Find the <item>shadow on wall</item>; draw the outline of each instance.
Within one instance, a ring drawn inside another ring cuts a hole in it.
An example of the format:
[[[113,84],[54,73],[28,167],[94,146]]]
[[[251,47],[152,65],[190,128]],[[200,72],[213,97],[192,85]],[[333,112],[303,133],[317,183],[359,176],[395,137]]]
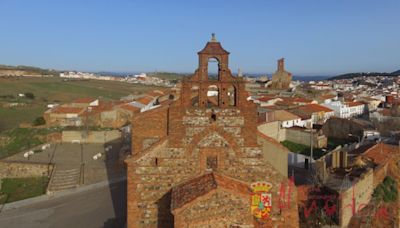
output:
[[[123,181],[116,184],[109,184],[109,188],[111,196],[114,213],[114,217],[109,219],[105,222],[103,227],[108,228],[119,228],[126,227],[127,211],[127,181]],[[105,151],[105,164],[107,175],[108,180],[110,183],[114,180],[126,176],[126,167],[123,161],[124,159],[120,158],[120,151],[123,146],[124,142],[119,139],[104,144],[104,148],[112,148]]]
[[[171,212],[171,191],[169,191],[161,198],[157,201],[158,213],[158,228],[173,228],[174,226],[174,218],[172,213]]]

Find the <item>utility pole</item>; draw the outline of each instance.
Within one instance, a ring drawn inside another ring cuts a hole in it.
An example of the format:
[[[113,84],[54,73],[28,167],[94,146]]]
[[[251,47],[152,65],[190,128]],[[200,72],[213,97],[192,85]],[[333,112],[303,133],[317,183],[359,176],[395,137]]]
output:
[[[310,131],[311,129],[310,134],[310,158],[311,156],[310,161],[310,168],[312,167],[313,155],[313,130],[311,127]]]

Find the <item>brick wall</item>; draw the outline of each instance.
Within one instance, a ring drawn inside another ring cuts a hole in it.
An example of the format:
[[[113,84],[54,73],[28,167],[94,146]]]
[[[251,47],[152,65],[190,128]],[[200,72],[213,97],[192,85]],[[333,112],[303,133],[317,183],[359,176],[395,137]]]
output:
[[[154,143],[167,136],[168,126],[168,107],[161,107],[156,109],[155,109],[144,112],[139,115],[135,116],[132,121],[132,143],[133,153],[138,153],[147,147],[152,145],[148,143],[151,141]]]

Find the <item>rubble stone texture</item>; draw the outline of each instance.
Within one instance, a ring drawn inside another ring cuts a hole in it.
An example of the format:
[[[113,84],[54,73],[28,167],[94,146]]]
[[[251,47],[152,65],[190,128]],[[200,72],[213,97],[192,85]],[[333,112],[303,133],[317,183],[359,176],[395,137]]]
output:
[[[287,202],[287,207],[279,209],[281,183],[288,187],[288,180],[275,169],[263,157],[262,147],[257,143],[257,115],[255,103],[248,102],[243,78],[233,77],[228,67],[228,52],[222,48],[221,44],[213,39],[199,53],[199,66],[192,77],[183,80],[180,98],[169,105],[148,111],[136,116],[133,121],[132,140],[132,155],[126,159],[128,183],[128,203],[127,224],[129,228],[138,227],[298,227],[296,191],[293,185],[291,193],[286,190],[286,196],[290,194],[291,202]],[[262,222],[256,221],[250,211],[251,193],[250,184],[257,181],[266,181],[272,183],[272,202],[273,206],[270,218]],[[217,79],[208,77],[208,64],[210,57],[218,61],[219,70]],[[211,84],[215,95],[216,87],[218,92],[217,96],[210,97],[208,91]]]

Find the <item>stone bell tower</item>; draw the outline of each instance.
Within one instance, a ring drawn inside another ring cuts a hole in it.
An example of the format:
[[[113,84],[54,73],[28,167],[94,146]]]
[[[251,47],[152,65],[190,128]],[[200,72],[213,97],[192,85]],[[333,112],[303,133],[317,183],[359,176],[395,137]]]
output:
[[[212,34],[212,38],[201,51],[198,52],[199,65],[194,74],[189,78],[183,80],[180,101],[175,105],[180,107],[175,111],[171,107],[171,115],[177,115],[177,119],[182,119],[186,113],[183,113],[184,110],[201,110],[214,120],[219,117],[218,112],[220,113],[224,110],[239,110],[238,113],[245,123],[247,127],[241,131],[244,135],[246,145],[256,146],[256,137],[254,134],[256,131],[257,112],[254,103],[247,101],[248,94],[245,90],[245,80],[241,77],[234,77],[231,72],[228,66],[230,53],[224,49],[216,39],[215,34]],[[210,61],[216,61],[218,65],[217,77],[210,77],[208,65]],[[171,121],[171,129],[176,129],[170,134],[178,134],[176,130],[182,126],[179,122]],[[178,137],[182,139],[182,135]]]

